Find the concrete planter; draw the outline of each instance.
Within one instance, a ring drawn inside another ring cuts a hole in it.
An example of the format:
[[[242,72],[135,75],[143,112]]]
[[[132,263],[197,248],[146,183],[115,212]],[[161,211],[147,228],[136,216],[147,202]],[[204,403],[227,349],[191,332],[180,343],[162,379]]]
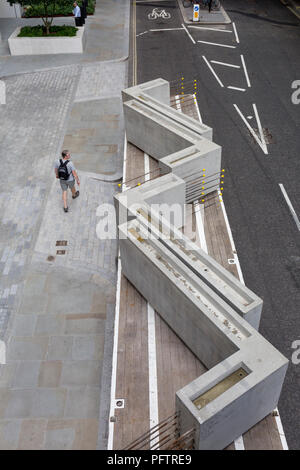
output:
[[[11,54],[12,55],[33,55],[56,54],[82,53],[84,48],[84,27],[79,27],[76,36],[72,37],[18,37],[21,27],[18,27],[10,37],[9,36],[8,42]]]

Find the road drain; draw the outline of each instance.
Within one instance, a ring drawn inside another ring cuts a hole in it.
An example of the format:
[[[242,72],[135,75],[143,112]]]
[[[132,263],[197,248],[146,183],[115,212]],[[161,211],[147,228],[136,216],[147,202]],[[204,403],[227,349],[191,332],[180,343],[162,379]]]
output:
[[[273,137],[268,128],[263,128],[263,133],[266,144],[274,144],[275,142],[274,138]],[[260,134],[258,129],[254,128],[252,129],[260,140]],[[254,142],[255,142],[255,139],[254,139],[252,134],[249,131],[249,134]]]

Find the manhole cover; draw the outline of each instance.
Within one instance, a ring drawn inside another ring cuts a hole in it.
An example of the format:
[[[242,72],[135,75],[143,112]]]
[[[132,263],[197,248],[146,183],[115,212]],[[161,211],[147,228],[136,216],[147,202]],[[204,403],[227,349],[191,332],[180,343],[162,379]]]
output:
[[[56,246],[65,246],[67,245],[67,241],[65,240],[59,240],[57,241],[56,242]]]
[[[55,257],[51,255],[49,255],[47,259],[47,261],[51,262],[55,260]]]

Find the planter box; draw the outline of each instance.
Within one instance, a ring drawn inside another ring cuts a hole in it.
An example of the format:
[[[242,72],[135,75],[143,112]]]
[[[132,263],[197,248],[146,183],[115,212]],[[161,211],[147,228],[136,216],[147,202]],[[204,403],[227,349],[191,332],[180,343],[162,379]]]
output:
[[[12,55],[33,55],[56,54],[82,53],[84,48],[84,27],[79,27],[76,36],[72,37],[65,37],[61,36],[57,37],[17,37],[20,32],[21,27],[18,27],[10,37],[9,36],[8,42],[11,54]]]

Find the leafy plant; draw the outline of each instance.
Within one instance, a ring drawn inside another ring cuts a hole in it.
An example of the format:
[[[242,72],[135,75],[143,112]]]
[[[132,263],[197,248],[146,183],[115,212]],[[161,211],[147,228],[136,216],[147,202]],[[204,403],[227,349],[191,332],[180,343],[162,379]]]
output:
[[[47,35],[54,36],[68,36],[70,37],[75,36],[78,29],[77,27],[67,25],[59,26],[49,26],[49,32],[47,33],[45,26],[39,25],[37,26],[28,26],[22,27],[18,37],[42,37]]]

